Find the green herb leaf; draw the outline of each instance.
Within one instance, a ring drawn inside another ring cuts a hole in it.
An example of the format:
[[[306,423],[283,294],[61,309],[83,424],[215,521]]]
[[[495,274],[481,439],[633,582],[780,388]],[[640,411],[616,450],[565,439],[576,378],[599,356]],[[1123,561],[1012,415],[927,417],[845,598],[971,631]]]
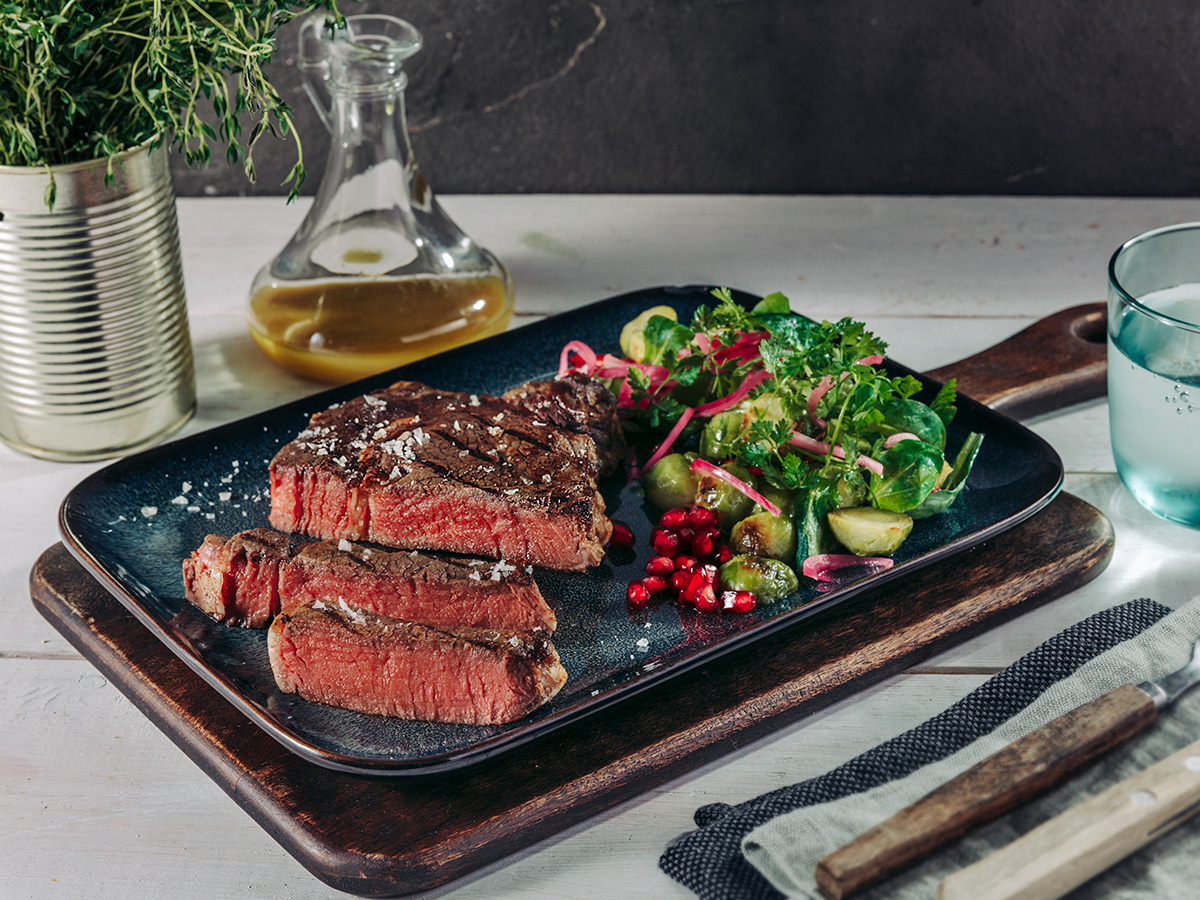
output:
[[[208,141],[225,142],[230,159],[241,155],[234,138],[240,131],[237,113],[252,108],[272,133],[292,134],[288,106],[267,79],[264,68],[273,56],[278,28],[299,13],[322,8],[333,23],[344,22],[335,0],[154,0],[11,0],[0,4],[0,136],[0,166],[50,166],[108,158],[151,141],[166,141],[181,150],[189,164],[205,164],[212,156]],[[295,190],[304,175],[299,140],[294,141],[298,162],[289,177]],[[202,114],[206,98],[213,98],[208,113],[215,125]]]

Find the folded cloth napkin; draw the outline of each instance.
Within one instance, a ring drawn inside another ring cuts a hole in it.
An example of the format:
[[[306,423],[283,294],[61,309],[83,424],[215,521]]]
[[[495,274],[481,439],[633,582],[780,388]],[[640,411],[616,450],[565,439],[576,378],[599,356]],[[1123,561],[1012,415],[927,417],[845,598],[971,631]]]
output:
[[[1200,630],[1199,597],[1174,612],[1150,600],[1136,600],[1093,615],[1042,644],[939,715],[823,775],[734,806],[716,803],[696,811],[697,830],[677,838],[661,857],[660,868],[705,900],[773,900],[780,897],[820,898],[813,876],[817,860],[1015,739],[1059,715],[1122,684],[1155,679],[1186,664]],[[1059,812],[1200,738],[1200,687],[1171,706],[1152,729],[1052,791],[861,895],[864,900],[930,898],[944,876],[992,852]],[[1076,892],[1071,897],[1167,898],[1193,896],[1200,865],[1200,829],[1183,826]]]

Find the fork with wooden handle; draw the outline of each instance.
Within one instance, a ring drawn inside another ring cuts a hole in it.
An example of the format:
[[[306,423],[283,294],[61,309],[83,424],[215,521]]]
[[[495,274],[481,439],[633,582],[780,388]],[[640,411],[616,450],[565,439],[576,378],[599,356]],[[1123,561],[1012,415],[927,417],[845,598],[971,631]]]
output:
[[[1153,725],[1159,711],[1200,680],[1200,640],[1196,641],[1189,665],[1155,682],[1124,685],[1066,713],[1023,736],[817,862],[815,877],[819,890],[831,900],[843,900],[910,865],[972,829],[993,820],[1041,794],[1099,756]]]
[[[944,879],[936,896],[941,900],[1055,900],[1188,819],[1200,811],[1200,740],[1053,818],[1008,845]]]

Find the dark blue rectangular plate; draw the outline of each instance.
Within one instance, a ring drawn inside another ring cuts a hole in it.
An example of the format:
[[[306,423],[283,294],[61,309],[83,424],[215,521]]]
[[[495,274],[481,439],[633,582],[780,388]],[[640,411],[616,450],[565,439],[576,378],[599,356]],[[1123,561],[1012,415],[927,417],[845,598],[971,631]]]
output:
[[[789,598],[742,615],[700,614],[667,602],[634,613],[625,605],[625,585],[644,574],[651,522],[634,486],[622,474],[602,485],[610,517],[632,528],[637,550],[613,556],[584,574],[538,571],[536,577],[560,624],[553,639],[569,678],[558,696],[526,718],[510,725],[478,727],[404,721],[334,709],[278,691],[268,664],[265,632],[223,626],[196,610],[185,599],[180,563],[211,533],[226,535],[267,524],[269,506],[268,461],[301,430],[314,412],[404,377],[444,389],[496,395],[522,382],[553,376],[562,346],[581,339],[598,351],[616,351],[620,326],[649,306],[668,303],[687,321],[699,305],[713,302],[707,287],[655,287],[615,297],[365,380],[330,390],[115,462],[85,479],[63,500],[59,527],[70,552],[160,640],[250,719],[292,752],[331,769],[378,775],[416,775],[443,771],[488,758],[617,702],[662,679],[679,678],[704,661],[850,601],[868,585],[900,580],[913,570],[991,538],[1034,514],[1053,498],[1063,483],[1062,461],[1049,445],[1019,424],[963,397],[947,443],[953,453],[971,430],[986,436],[967,486],[948,513],[918,522],[891,570],[824,592],[808,580]],[[888,360],[890,374],[914,373]],[[937,386],[926,381],[927,400]],[[735,293],[742,303],[758,299]]]

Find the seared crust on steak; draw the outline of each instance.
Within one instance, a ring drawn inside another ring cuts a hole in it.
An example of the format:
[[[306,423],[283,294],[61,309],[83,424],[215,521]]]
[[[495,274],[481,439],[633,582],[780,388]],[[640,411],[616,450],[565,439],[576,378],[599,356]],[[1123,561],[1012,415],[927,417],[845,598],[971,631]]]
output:
[[[433,556],[425,553],[386,550],[356,545],[344,540],[304,544],[270,529],[252,529],[229,538],[211,534],[183,565],[187,598],[214,618],[231,624],[262,628],[282,608],[319,601],[334,602],[344,600],[355,607],[390,617],[444,626],[553,631],[557,620],[528,571],[491,560]]]
[[[315,415],[299,437],[282,448],[271,463],[271,525],[281,530],[330,539],[366,540],[398,548],[440,550],[567,570],[582,570],[599,562],[612,531],[596,483],[600,463],[593,438],[563,429],[499,398],[436,390],[414,382],[400,382],[388,388],[352,399]]]
[[[554,380],[529,382],[514,388],[502,395],[501,399],[517,405],[540,418],[546,419],[556,426],[565,430],[590,436],[596,444],[601,474],[611,473],[625,460],[626,444],[618,415],[617,399],[605,385],[596,379],[581,373],[570,372]]]
[[[482,629],[441,629],[364,613],[347,604],[292,606],[275,619],[268,632],[268,654],[278,688],[313,701],[361,712],[409,719],[479,725],[506,723],[522,717],[551,699],[567,678],[551,642],[543,635]]]

